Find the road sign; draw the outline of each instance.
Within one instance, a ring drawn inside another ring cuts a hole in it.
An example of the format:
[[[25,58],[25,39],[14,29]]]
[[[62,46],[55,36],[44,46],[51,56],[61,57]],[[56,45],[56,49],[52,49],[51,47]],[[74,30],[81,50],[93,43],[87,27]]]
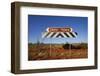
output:
[[[58,28],[52,27],[54,28],[47,28],[47,31],[50,32],[72,32],[72,28]]]
[[[54,27],[49,27],[51,28],[47,28],[46,31],[47,32],[43,32],[42,37],[43,38],[73,38],[77,37],[78,33],[77,35],[77,32],[73,32],[72,29],[73,28],[65,27],[66,28],[62,27],[61,28],[59,27],[60,28],[56,27],[58,28]]]

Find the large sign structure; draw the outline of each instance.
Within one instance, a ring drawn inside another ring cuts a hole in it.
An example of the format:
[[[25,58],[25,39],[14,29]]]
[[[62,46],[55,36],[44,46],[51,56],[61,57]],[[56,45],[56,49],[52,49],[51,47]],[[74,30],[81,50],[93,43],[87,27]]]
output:
[[[42,38],[73,38],[77,37],[78,33],[77,35],[77,32],[73,32],[72,29],[73,28],[56,28],[52,27],[54,28],[48,28],[47,27],[46,32],[44,32],[43,31]]]

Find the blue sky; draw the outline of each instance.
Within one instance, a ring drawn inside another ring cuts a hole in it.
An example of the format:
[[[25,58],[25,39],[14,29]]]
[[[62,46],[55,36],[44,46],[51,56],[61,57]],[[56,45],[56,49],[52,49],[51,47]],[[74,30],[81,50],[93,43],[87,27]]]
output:
[[[38,41],[45,43],[67,43],[65,42],[73,43],[88,42],[88,17],[79,17],[71,16],[73,17],[69,16],[53,16],[37,15],[28,15],[28,42],[31,43],[36,43]],[[42,33],[47,30],[45,29],[49,27],[70,27],[74,30],[73,31],[78,33],[78,34],[77,38],[48,38],[42,39]]]

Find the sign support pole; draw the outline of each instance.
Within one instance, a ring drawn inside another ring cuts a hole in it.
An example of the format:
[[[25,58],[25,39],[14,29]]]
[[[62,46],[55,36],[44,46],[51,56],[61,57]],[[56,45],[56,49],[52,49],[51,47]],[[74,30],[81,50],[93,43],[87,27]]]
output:
[[[51,55],[51,42],[50,44],[50,57]]]
[[[71,56],[71,44],[69,44],[70,49],[69,47],[70,51],[70,58]]]

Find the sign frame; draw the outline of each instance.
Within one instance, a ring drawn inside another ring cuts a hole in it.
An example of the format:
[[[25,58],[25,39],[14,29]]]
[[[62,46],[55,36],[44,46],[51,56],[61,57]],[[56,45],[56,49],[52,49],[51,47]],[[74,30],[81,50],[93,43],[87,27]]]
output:
[[[98,34],[97,27],[97,7],[91,6],[85,6],[73,5],[69,5],[53,4],[39,3],[19,2],[15,2],[11,3],[11,72],[17,74],[33,73],[36,73],[49,72],[65,71],[81,70],[93,69],[97,69],[97,32]],[[36,7],[49,8],[54,9],[52,8],[57,8],[59,11],[59,7],[61,9],[72,9],[77,10],[75,9],[84,10],[93,10],[95,13],[94,18],[95,26],[94,31],[95,29],[94,34],[95,34],[94,39],[95,43],[94,41],[95,48],[94,46],[95,50],[94,48],[95,51],[94,56],[95,54],[94,61],[94,65],[87,66],[83,66],[77,67],[78,66],[72,67],[68,67],[54,68],[38,69],[33,69],[21,70],[20,67],[20,56],[21,58],[20,53],[20,47],[21,49],[20,44],[20,40],[21,42],[20,37],[20,9],[22,6],[24,7],[28,6],[26,7]]]

